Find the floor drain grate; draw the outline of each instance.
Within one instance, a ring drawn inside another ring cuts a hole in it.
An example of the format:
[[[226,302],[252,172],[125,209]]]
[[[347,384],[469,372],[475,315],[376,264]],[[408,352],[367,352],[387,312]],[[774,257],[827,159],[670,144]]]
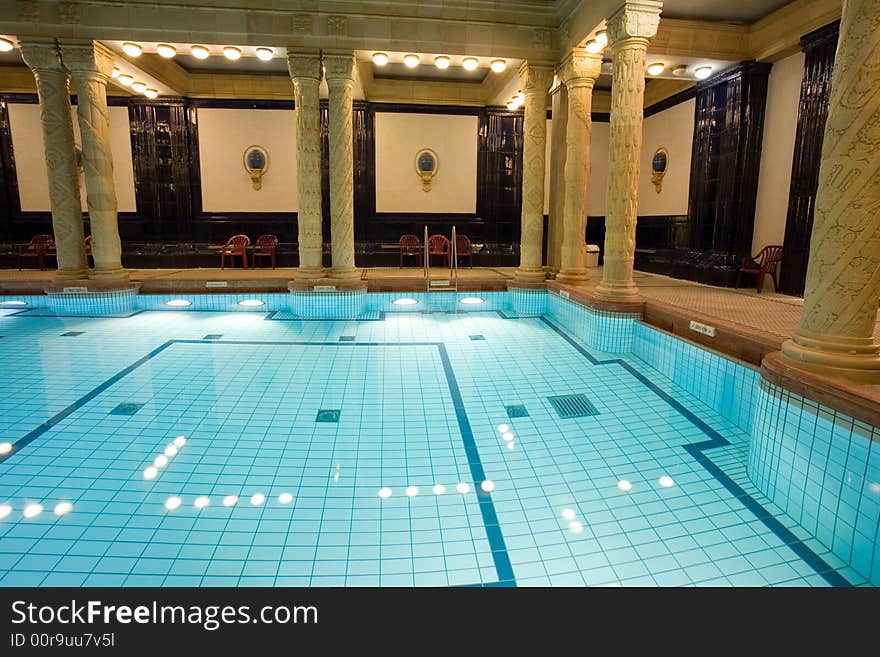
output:
[[[553,396],[547,398],[561,419],[566,419],[593,416],[599,414],[598,410],[587,398],[584,394],[575,394],[571,395]]]
[[[526,417],[529,417],[529,414],[527,410],[524,405],[510,405],[505,407],[507,414],[510,419]]]
[[[121,403],[108,413],[115,415],[134,415],[145,405],[141,403]]]
[[[340,417],[341,411],[337,409],[322,409],[318,411],[315,422],[332,423],[338,423]]]
[[[339,337],[339,341],[342,342],[352,342],[355,340],[355,336],[349,335],[343,335]]]
[[[60,335],[63,337],[73,337],[81,335],[85,332],[83,331],[69,331]]]
[[[470,340],[475,341],[484,341],[485,337],[481,334],[476,334],[478,335],[471,335],[469,336]]]
[[[203,337],[203,340],[217,340],[221,338],[223,334],[208,334]]]

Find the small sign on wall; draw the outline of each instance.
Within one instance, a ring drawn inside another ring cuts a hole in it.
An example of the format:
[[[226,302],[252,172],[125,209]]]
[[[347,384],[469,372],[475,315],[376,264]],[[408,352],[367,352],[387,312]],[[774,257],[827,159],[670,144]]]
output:
[[[689,325],[690,329],[696,332],[706,335],[710,337],[715,337],[715,327],[710,326],[694,321],[690,321]]]

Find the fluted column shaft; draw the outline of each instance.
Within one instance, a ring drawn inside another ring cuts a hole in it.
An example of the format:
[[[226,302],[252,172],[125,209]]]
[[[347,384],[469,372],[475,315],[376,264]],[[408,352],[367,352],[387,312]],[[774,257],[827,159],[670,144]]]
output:
[[[123,268],[121,262],[121,244],[118,227],[117,203],[109,134],[109,114],[106,95],[106,87],[113,65],[113,56],[111,51],[97,41],[84,44],[61,44],[61,55],[64,66],[71,72],[77,87],[77,115],[82,143],[82,156],[92,240],[92,250],[95,266],[89,278],[124,284],[128,282],[128,274]]]
[[[784,356],[810,369],[856,381],[880,383],[880,345],[873,337],[880,295],[880,128],[880,69],[876,56],[880,49],[880,5],[874,0],[844,0],[838,47],[833,69],[827,122],[825,127],[801,323],[792,340],[783,344]]]
[[[542,253],[546,135],[546,112],[549,88],[552,81],[552,68],[548,66],[539,66],[524,62],[519,71],[521,87],[525,95],[524,114],[522,195],[520,265],[515,274],[515,282],[534,283],[545,279],[542,263]]]
[[[656,34],[662,3],[645,1],[626,2],[607,20],[607,30],[613,54],[612,102],[610,120],[609,158],[603,279],[596,292],[611,298],[629,299],[639,294],[632,277],[634,257],[644,98],[646,53],[649,39]]]
[[[70,102],[69,73],[62,67],[55,42],[26,42],[20,44],[22,57],[34,73],[39,98],[52,221],[58,264],[55,281],[62,282],[86,278],[88,269],[85,251],[84,234],[79,185],[75,154],[75,145]]]
[[[353,54],[325,55],[324,61],[326,78],[329,90],[330,194],[332,278],[356,279],[360,276],[355,268],[354,251],[353,184],[353,138],[352,115],[353,77],[355,61]]]
[[[561,265],[557,280],[569,284],[586,284],[588,280],[585,258],[585,232],[587,217],[588,184],[590,168],[591,112],[592,93],[595,82],[601,71],[602,57],[600,53],[593,54],[579,50],[573,52],[563,67],[563,79],[568,92],[568,115],[566,127],[566,153],[564,173],[565,185],[565,195]]]
[[[323,277],[322,195],[321,190],[321,147],[319,93],[321,74],[321,63],[318,54],[290,53],[288,57],[288,68],[293,81],[297,116],[297,186],[299,203],[298,222],[299,269],[296,274],[297,279],[318,279]]]
[[[567,92],[565,86],[561,81],[561,72],[558,68],[556,78],[558,82],[551,91],[552,127],[550,154],[549,217],[548,226],[547,267],[554,273],[559,271],[561,264],[561,250],[562,246],[565,198],[565,178],[564,174],[566,153],[566,127],[568,115],[567,102]]]

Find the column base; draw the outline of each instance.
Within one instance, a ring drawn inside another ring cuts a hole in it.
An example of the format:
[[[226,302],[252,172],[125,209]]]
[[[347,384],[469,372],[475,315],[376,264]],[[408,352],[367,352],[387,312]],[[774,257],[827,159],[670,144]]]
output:
[[[633,281],[621,282],[610,282],[602,281],[597,286],[595,290],[596,294],[609,299],[630,300],[637,299],[640,295],[638,288]]]
[[[567,285],[587,285],[589,282],[589,276],[586,269],[561,269],[556,276],[556,280]]]
[[[793,337],[782,344],[782,359],[803,368],[824,375],[859,383],[880,384],[880,344],[874,343],[873,338],[852,338],[840,336],[821,336],[807,331],[799,330]]]
[[[128,270],[121,268],[102,268],[96,267],[89,272],[89,279],[103,282],[123,285],[127,286],[130,282]]]
[[[329,274],[332,279],[351,281],[352,280],[359,280],[361,277],[361,273],[360,269],[352,267],[340,268],[332,267]]]
[[[52,280],[53,284],[67,284],[75,282],[83,282],[88,280],[90,271],[86,268],[79,268],[77,269],[58,269],[53,276]]]
[[[514,281],[517,282],[531,284],[542,282],[546,279],[546,275],[543,267],[521,267],[514,271]]]
[[[326,273],[324,267],[299,267],[294,275],[294,280],[301,281],[314,281],[326,279]]]

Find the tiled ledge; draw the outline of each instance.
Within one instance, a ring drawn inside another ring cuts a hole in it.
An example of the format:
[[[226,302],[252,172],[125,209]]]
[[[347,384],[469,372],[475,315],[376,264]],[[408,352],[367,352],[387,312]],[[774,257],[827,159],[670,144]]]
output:
[[[761,375],[764,380],[784,388],[817,403],[831,408],[875,427],[880,427],[880,385],[868,385],[852,383],[803,369],[783,358],[779,351],[768,354],[764,359],[761,366]]]

